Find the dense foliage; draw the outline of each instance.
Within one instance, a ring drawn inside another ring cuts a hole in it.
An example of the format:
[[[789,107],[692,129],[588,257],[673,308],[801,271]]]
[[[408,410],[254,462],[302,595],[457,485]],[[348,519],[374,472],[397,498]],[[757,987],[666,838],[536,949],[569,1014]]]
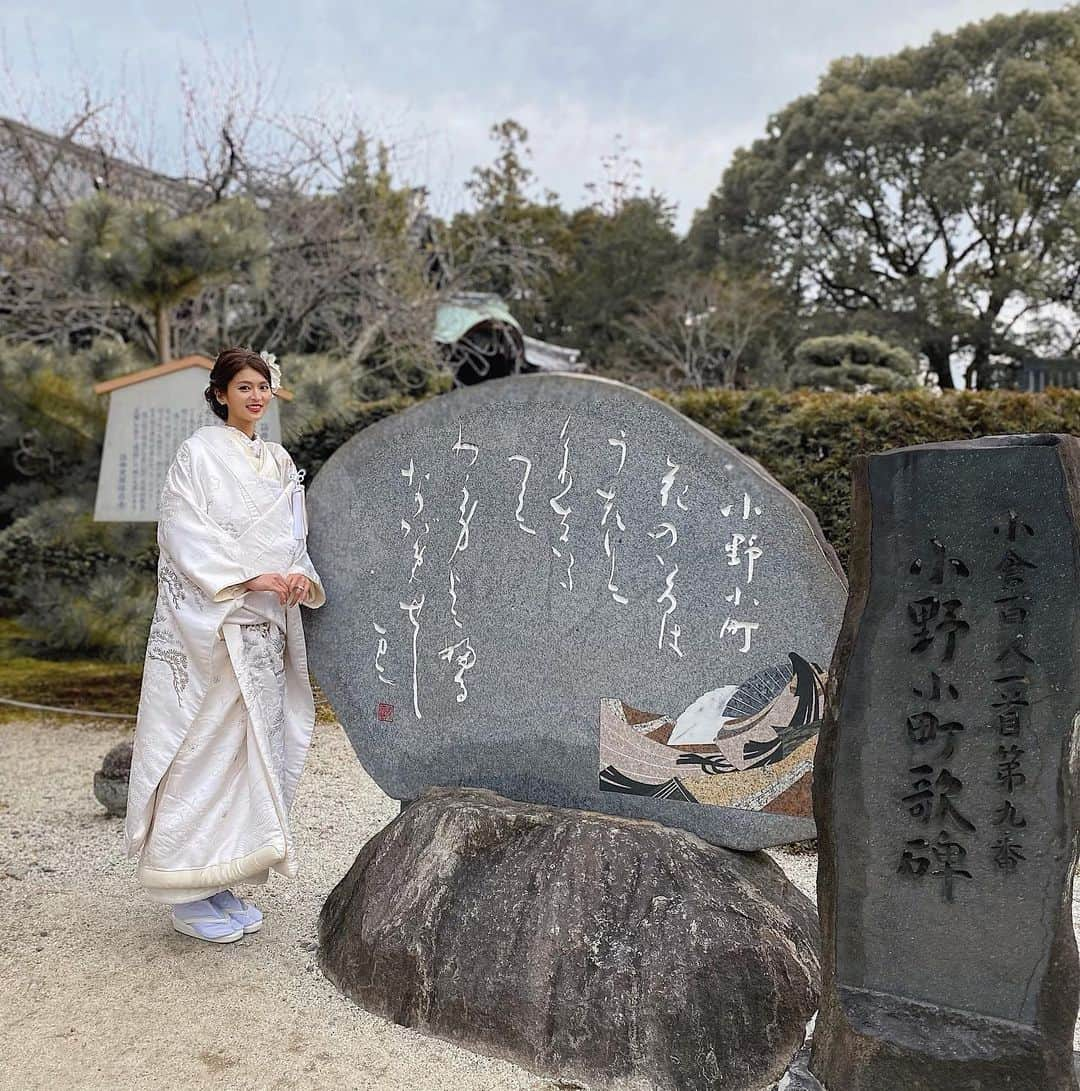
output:
[[[103,420],[90,412],[89,379],[65,386],[60,379],[72,360],[56,356],[33,373],[42,391],[66,390],[66,400],[36,406],[16,365],[27,350],[0,351],[0,399],[10,408],[16,396],[49,441],[34,448],[42,474],[10,476],[2,493],[6,513],[0,524],[0,616],[17,620],[25,637],[22,650],[96,656],[135,663],[141,656],[153,602],[156,554],[152,524],[94,523],[92,509]],[[1053,390],[1036,396],[994,391],[936,395],[922,390],[869,395],[799,391],[739,391],[711,389],[679,393],[653,391],[674,407],[759,462],[816,514],[824,531],[845,564],[850,542],[850,468],[855,456],[910,444],[1032,430],[1080,434],[1080,392]],[[312,479],[335,449],[364,427],[413,405],[418,399],[397,395],[308,419],[308,426],[296,429],[288,447]],[[2,460],[8,466],[19,434],[9,418]]]
[[[791,375],[793,386],[853,393],[873,393],[917,387],[917,361],[908,351],[868,334],[856,333],[808,338],[796,347]]]
[[[1041,394],[1027,395],[1003,391],[935,393],[912,391],[866,396],[832,393],[759,391],[751,392],[706,391],[665,397],[679,410],[759,462],[815,513],[826,535],[846,567],[851,538],[850,508],[851,466],[856,456],[919,443],[970,439],[988,435],[1048,432],[1080,435],[1080,391],[1051,390]]]
[[[1058,11],[1004,15],[935,36],[927,45],[876,58],[857,56],[834,61],[815,92],[793,101],[770,120],[765,135],[737,153],[690,235],[698,264],[721,261],[765,272],[798,299],[804,317],[842,329],[866,328],[921,353],[944,387],[952,387],[951,363],[962,360],[969,379],[985,385],[995,355],[1017,360],[1029,354],[1074,351],[1078,334],[1073,310],[1080,294],[1080,6]]]

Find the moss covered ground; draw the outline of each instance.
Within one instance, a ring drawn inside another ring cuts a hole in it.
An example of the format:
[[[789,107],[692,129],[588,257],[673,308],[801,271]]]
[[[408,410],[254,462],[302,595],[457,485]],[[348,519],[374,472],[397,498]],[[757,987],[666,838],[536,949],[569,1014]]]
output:
[[[141,687],[142,666],[87,659],[48,660],[16,654],[21,631],[11,620],[0,619],[0,698],[98,712],[136,714]],[[55,722],[62,714],[38,712],[0,704],[0,723],[39,717],[44,721]],[[320,723],[335,722],[335,713],[319,689],[315,687],[317,718]],[[103,721],[115,727],[119,721]]]

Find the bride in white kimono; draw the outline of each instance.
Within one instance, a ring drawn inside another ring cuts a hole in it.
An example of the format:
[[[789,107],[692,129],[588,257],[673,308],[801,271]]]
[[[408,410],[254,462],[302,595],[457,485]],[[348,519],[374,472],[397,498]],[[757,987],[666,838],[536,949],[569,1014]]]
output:
[[[127,856],[138,856],[137,878],[151,899],[172,906],[173,927],[188,936],[227,943],[261,927],[260,910],[231,893],[235,883],[266,883],[270,868],[291,879],[297,875],[296,852],[288,818],[316,719],[308,674],[300,604],[318,608],[326,597],[307,553],[302,478],[283,446],[257,438],[254,431],[280,381],[275,363],[247,350],[231,349],[218,355],[205,396],[222,423],[200,428],[180,446],[162,492],[158,529],[158,595],[147,648],[131,766],[125,834]]]

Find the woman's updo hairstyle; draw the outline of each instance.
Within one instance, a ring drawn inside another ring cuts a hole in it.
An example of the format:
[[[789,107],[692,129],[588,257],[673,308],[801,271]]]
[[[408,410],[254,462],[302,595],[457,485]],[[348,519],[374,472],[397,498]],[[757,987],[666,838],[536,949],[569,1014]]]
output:
[[[204,392],[204,396],[212,412],[222,420],[227,420],[228,416],[227,406],[217,402],[216,393],[225,394],[229,384],[235,375],[247,366],[257,371],[270,383],[271,375],[268,366],[258,353],[244,347],[233,347],[221,351],[216,358],[209,377],[209,384]]]

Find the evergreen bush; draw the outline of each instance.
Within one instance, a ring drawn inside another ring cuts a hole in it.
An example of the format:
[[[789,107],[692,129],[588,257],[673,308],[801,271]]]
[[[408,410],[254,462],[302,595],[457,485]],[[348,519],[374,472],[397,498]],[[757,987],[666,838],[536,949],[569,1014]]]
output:
[[[652,392],[747,455],[757,460],[813,511],[846,568],[850,546],[851,465],[855,456],[921,443],[970,439],[988,435],[1046,432],[1080,435],[1080,391],[1055,389],[1034,395],[1002,391],[947,392],[939,395],[923,390],[869,396],[803,391],[703,391],[674,395]]]
[[[844,334],[814,337],[803,341],[795,349],[795,361],[788,377],[792,386],[851,393],[876,393],[916,388],[918,365],[914,356],[906,350],[867,333],[854,332]]]
[[[846,566],[851,541],[850,512],[851,464],[855,456],[918,443],[968,439],[986,435],[1045,431],[1080,434],[1080,391],[1052,390],[1036,395],[1003,391],[934,393],[916,390],[866,396],[831,392],[708,390],[677,393],[651,392],[760,463],[815,513],[825,534]],[[156,546],[153,524],[93,523],[92,505],[101,439],[100,427],[92,440],[79,429],[65,439],[61,427],[50,448],[64,472],[39,483],[38,494],[10,468],[15,448],[0,435],[0,458],[4,463],[0,509],[12,512],[10,523],[0,531],[0,617],[17,618],[24,637],[18,650],[101,657],[135,663],[141,658],[152,611],[155,586]],[[351,402],[346,413],[330,398],[323,406],[332,412],[313,415],[314,424],[288,441],[288,449],[310,483],[332,452],[363,428],[424,399],[397,395],[371,402]],[[0,368],[11,359],[0,352]],[[60,428],[51,418],[42,425]],[[72,420],[84,419],[72,409]]]

